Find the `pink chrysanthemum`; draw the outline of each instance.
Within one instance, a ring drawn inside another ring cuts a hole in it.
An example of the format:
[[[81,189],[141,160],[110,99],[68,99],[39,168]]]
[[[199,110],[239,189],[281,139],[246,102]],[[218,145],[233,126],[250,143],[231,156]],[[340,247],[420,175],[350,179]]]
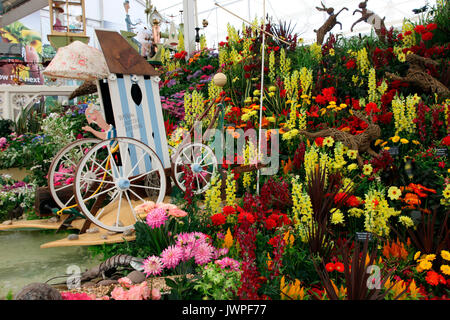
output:
[[[144,272],[146,273],[147,277],[151,275],[158,275],[162,272],[163,268],[163,266],[162,262],[160,258],[156,256],[151,256],[144,260],[143,262]]]
[[[202,265],[207,263],[211,260],[213,255],[214,249],[210,244],[204,243],[194,248],[195,261],[197,264]]]
[[[157,208],[159,209],[154,209],[147,215],[146,220],[147,223],[152,229],[157,228],[163,225],[168,218],[168,217],[165,210],[163,209]]]
[[[183,254],[181,248],[180,248],[176,246],[170,246],[164,250],[161,254],[161,258],[163,265],[164,268],[175,268],[179,263],[182,258]]]

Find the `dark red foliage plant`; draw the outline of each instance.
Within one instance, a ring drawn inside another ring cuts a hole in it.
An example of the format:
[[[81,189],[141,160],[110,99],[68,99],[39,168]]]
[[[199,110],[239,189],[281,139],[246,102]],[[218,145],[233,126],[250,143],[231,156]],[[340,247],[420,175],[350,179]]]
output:
[[[384,286],[387,280],[395,270],[392,270],[382,279],[380,274],[379,282],[377,286],[369,286],[369,279],[372,274],[368,268],[374,264],[377,254],[376,243],[371,251],[369,251],[369,238],[367,237],[364,242],[363,246],[361,251],[361,244],[358,242],[354,244],[353,254],[350,252],[353,245],[350,245],[350,240],[337,249],[342,257],[344,266],[345,287],[347,288],[347,294],[345,298],[348,300],[383,300],[395,284],[383,291]],[[325,265],[326,260],[322,258],[320,267],[313,258],[314,267],[321,280],[329,299],[332,300],[339,300],[338,294],[335,290],[331,279]],[[406,292],[407,288],[395,297],[394,300],[398,299]],[[369,260],[366,264],[366,256],[369,256]]]

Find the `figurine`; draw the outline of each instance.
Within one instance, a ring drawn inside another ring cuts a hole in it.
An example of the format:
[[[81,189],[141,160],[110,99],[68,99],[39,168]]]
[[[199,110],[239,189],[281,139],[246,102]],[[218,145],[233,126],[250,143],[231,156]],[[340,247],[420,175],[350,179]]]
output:
[[[108,124],[104,118],[101,112],[100,106],[94,104],[90,104],[86,110],[85,114],[88,124],[95,123],[103,130],[101,132],[94,129],[90,126],[86,126],[82,127],[83,130],[91,133],[98,138],[104,140],[111,139],[116,137],[116,130],[113,125]]]
[[[152,33],[148,29],[144,27],[144,29],[138,32],[137,36],[137,40],[140,44],[141,50],[141,55],[147,58],[149,58],[153,55],[152,48],[152,40],[151,42]]]
[[[406,60],[409,64],[409,68],[407,72],[405,77],[401,77],[395,74],[390,73],[386,71],[386,76],[391,79],[394,80],[411,83],[421,88],[424,92],[429,93],[433,93],[437,94],[440,98],[444,98],[450,97],[450,91],[445,85],[429,74],[426,65],[427,63],[436,67],[439,63],[429,58],[425,58],[420,56],[416,54],[411,53],[406,56]]]
[[[356,12],[362,13],[362,17],[359,19],[352,25],[351,30],[353,33],[353,29],[356,24],[363,21],[372,25],[379,39],[383,41],[385,40],[385,34],[386,28],[384,23],[385,17],[382,19],[376,14],[374,12],[367,9],[367,4],[368,0],[364,0],[366,1],[360,3],[358,7],[362,10],[357,9],[353,12],[353,16]]]
[[[337,17],[343,10],[347,10],[348,12],[348,8],[345,7],[340,10],[337,14],[334,14],[334,8],[330,7],[331,8],[326,8],[322,1],[321,3],[323,8],[317,7],[316,8],[317,10],[326,12],[329,14],[329,18],[326,21],[318,30],[314,30],[317,34],[317,44],[322,45],[323,42],[325,37],[326,33],[332,30],[336,24],[339,24],[342,31],[342,25],[341,23],[337,21]]]
[[[365,116],[362,112],[354,111],[354,115],[361,120],[367,123],[368,125],[364,132],[363,132],[358,135],[353,135],[349,133],[339,130],[335,128],[330,128],[326,129],[313,133],[305,131],[300,131],[300,134],[303,135],[309,139],[315,139],[319,137],[324,137],[331,136],[335,141],[339,141],[352,150],[357,150],[358,152],[357,158],[358,164],[361,168],[363,165],[363,160],[361,156],[361,153],[365,152],[374,157],[380,156],[373,150],[372,150],[370,145],[372,141],[380,137],[381,133],[380,127],[372,121],[369,117]]]
[[[64,32],[66,31],[65,27],[63,26],[64,22],[64,9],[59,6],[54,6],[54,8],[53,8],[55,12],[54,14],[55,22],[53,26],[53,30],[55,31]]]
[[[130,15],[128,14],[130,7],[129,0],[125,0],[124,3],[123,3],[126,14],[126,18],[125,20],[127,27],[127,31],[129,32],[133,32],[134,28],[134,26],[138,25],[138,23],[133,24],[131,21]]]

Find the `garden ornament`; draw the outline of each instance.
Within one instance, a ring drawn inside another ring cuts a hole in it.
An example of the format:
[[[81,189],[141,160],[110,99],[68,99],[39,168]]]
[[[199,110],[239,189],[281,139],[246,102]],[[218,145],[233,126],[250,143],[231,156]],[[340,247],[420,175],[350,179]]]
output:
[[[55,56],[43,73],[45,75],[52,78],[64,78],[84,80],[94,80],[106,78],[109,73],[105,58],[101,51],[80,41],[73,41],[70,45],[59,48]]]
[[[362,10],[357,9],[353,12],[353,16],[357,12],[361,13],[362,15],[360,19],[359,19],[352,25],[351,30],[353,33],[353,29],[356,24],[363,21],[369,24],[374,28],[375,32],[380,40],[384,41],[385,39],[385,34],[386,28],[384,23],[385,17],[382,19],[376,14],[374,12],[367,9],[367,4],[368,0],[365,0],[359,4],[359,8]]]
[[[127,267],[131,266],[134,270],[143,271],[142,263],[143,259],[138,258],[128,255],[120,254],[122,255],[116,255],[108,259],[99,265],[85,272],[81,276],[81,281],[86,281],[102,276],[105,280],[105,273],[109,271],[118,267]]]
[[[342,25],[341,23],[337,21],[337,17],[343,10],[347,10],[348,12],[348,8],[345,7],[340,10],[337,14],[334,14],[334,8],[330,7],[331,8],[326,8],[322,1],[321,3],[323,8],[317,7],[316,8],[317,10],[327,12],[329,15],[329,17],[325,22],[318,30],[314,30],[317,34],[317,44],[322,45],[323,42],[326,34],[327,33],[333,29],[336,24],[339,24],[342,31]]]
[[[439,66],[439,63],[429,58],[425,58],[415,54],[411,53],[406,56],[406,60],[409,64],[409,68],[407,72],[405,78],[392,73],[386,72],[386,76],[393,80],[411,83],[421,88],[424,92],[437,94],[441,98],[446,98],[450,96],[450,90],[443,84],[427,72],[428,71],[426,66],[427,64],[435,66]]]
[[[141,55],[149,59],[152,55],[153,57],[152,39],[152,32],[146,28],[144,27],[145,28],[140,31],[139,31],[136,38],[139,42],[141,46]]]
[[[354,115],[361,120],[366,122],[368,126],[365,131],[357,135],[353,135],[349,133],[339,130],[335,128],[330,128],[326,129],[313,133],[308,132],[303,130],[299,133],[310,139],[315,139],[319,137],[326,137],[330,136],[336,141],[342,142],[346,146],[350,149],[359,151],[357,156],[358,164],[361,168],[363,165],[363,160],[360,155],[365,152],[374,157],[379,157],[378,153],[371,149],[370,145],[372,141],[380,137],[381,133],[381,130],[379,126],[373,123],[373,121],[366,116],[361,112],[357,111],[353,111]]]
[[[98,138],[104,140],[114,138],[116,135],[116,131],[114,127],[106,122],[102,115],[100,106],[92,104],[86,109],[85,114],[88,124],[95,123],[103,130],[101,132],[94,129],[90,126],[84,126],[82,129],[85,131],[90,132]]]

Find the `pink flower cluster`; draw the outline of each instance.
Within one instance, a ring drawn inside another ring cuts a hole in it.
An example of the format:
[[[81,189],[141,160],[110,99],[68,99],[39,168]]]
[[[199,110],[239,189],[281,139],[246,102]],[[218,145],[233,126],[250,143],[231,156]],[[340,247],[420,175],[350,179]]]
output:
[[[62,299],[65,300],[96,300],[96,295],[94,294],[89,295],[86,293],[79,293],[65,292],[61,292]]]
[[[72,166],[68,168],[66,168],[62,165],[60,165],[58,171],[59,172],[54,174],[54,184],[55,186],[68,185],[73,183],[74,179],[74,177],[69,175],[75,174],[74,173],[74,167]]]
[[[156,203],[152,201],[147,201],[135,207],[135,211],[139,214],[145,213],[149,214],[152,210],[157,209],[164,209],[170,217],[171,216],[180,218],[186,216],[187,214],[188,213],[178,208],[176,205],[164,203]]]
[[[181,233],[176,236],[176,243],[163,250],[160,257],[154,256],[149,257],[143,262],[144,270],[148,277],[149,275],[160,275],[164,268],[173,269],[178,266],[181,262],[185,262],[194,259],[195,263],[199,265],[203,265],[208,263],[212,260],[217,259],[221,256],[225,255],[229,252],[227,248],[216,249],[209,243],[209,239],[207,235],[199,232],[193,232],[191,233]]]
[[[148,286],[147,282],[145,281],[137,285],[133,285],[127,277],[119,279],[120,286],[115,287],[111,293],[111,297],[115,300],[150,300],[148,299],[157,300],[161,300],[161,295],[160,290],[155,288],[151,290]]]
[[[222,269],[227,269],[224,271],[240,271],[240,264],[237,260],[227,257],[222,258],[224,259],[216,260],[215,263]]]

